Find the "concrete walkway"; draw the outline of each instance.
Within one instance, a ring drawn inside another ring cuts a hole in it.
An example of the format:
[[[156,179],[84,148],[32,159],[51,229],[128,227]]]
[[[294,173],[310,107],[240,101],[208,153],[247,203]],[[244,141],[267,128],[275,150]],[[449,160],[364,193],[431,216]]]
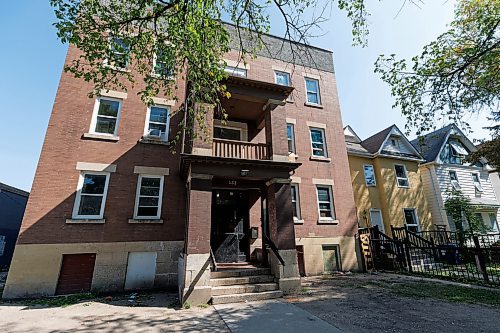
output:
[[[284,302],[283,300],[273,300],[271,301],[265,301],[245,303],[226,304],[216,305],[214,307],[231,332],[236,333],[259,332],[266,333],[291,332],[305,333],[309,332],[320,333],[340,333],[341,331],[333,326],[308,312],[292,304]]]

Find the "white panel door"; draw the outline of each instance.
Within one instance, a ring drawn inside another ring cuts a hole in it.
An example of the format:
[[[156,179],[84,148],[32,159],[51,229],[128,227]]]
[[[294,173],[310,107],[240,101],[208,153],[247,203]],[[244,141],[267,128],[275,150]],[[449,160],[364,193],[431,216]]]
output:
[[[126,271],[125,288],[126,290],[137,289],[142,289],[151,288],[154,286],[154,282],[156,270],[156,266],[157,252],[130,252],[128,256],[127,273]]]
[[[370,211],[371,225],[372,227],[377,226],[379,227],[379,231],[385,233],[385,229],[384,227],[382,215],[380,210],[376,209],[371,209]]]

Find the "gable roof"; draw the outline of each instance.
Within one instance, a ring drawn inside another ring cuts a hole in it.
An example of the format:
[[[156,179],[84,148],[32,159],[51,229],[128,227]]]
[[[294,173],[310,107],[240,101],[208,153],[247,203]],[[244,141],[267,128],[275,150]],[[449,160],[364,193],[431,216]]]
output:
[[[354,131],[350,125],[346,125],[348,126],[344,127],[344,132],[345,140],[346,142],[359,143],[362,141],[355,131]]]
[[[0,182],[0,192],[5,191],[3,192],[8,192],[27,197],[29,196],[29,192],[24,191],[20,189],[16,188],[13,187]]]
[[[386,140],[388,136],[392,129],[395,125],[392,125],[387,128],[381,131],[362,141],[362,146],[369,152],[373,154],[374,154],[380,151],[380,149]]]

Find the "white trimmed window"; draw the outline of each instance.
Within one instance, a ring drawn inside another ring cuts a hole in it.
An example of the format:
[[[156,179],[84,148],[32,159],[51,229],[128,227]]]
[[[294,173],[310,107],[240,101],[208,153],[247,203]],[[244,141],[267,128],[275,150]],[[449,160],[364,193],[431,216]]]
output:
[[[404,208],[404,215],[406,226],[408,230],[413,232],[417,232],[419,231],[419,227],[418,218],[416,213],[416,209],[412,208]]]
[[[73,211],[73,219],[102,219],[104,215],[104,211],[108,187],[110,174],[106,172],[85,171],[80,174],[76,195],[75,203]]]
[[[287,124],[287,134],[288,148],[288,152],[291,153],[296,153],[295,143],[294,124],[288,123]]]
[[[395,171],[398,187],[406,188],[410,187],[409,181],[406,168],[405,165],[403,165],[395,164],[394,169],[395,167]]]
[[[297,221],[301,220],[300,202],[299,189],[299,185],[297,184],[293,184],[292,182],[291,187],[291,195],[293,210],[293,216],[295,221]]]
[[[226,66],[224,70],[230,75],[235,76],[243,77],[247,77],[247,71],[245,68],[241,68],[232,66]]]
[[[320,93],[319,82],[317,79],[307,78],[305,78],[306,92],[306,99],[308,103],[320,105],[321,103]]]
[[[169,58],[174,59],[174,54],[169,55],[166,50],[162,50],[157,48],[156,52],[154,56],[154,61],[153,66],[155,75],[166,78],[171,79],[174,77],[174,65],[171,63],[169,63]]]
[[[311,143],[312,149],[312,155],[316,157],[328,157],[327,153],[325,139],[325,134],[324,129],[320,128],[310,128]]]
[[[109,38],[109,56],[107,60],[107,64],[117,69],[125,69],[128,67],[130,58],[130,47],[127,43],[124,38],[115,36]]]
[[[458,178],[456,171],[450,170],[449,173],[451,184],[454,190],[460,190],[461,188],[459,183]]]
[[[275,80],[276,84],[282,85],[285,86],[291,86],[290,74],[286,72],[279,71],[275,71]]]
[[[144,133],[145,137],[159,140],[164,141],[168,141],[169,128],[170,114],[170,107],[166,106],[152,106],[147,109],[146,122],[145,132]]]
[[[477,173],[473,173],[471,174],[474,185],[476,191],[481,192],[483,192],[483,189],[480,181],[479,174]]]
[[[118,99],[106,97],[97,97],[95,104],[90,129],[90,133],[97,134],[102,134],[112,136],[117,136],[118,130],[118,124],[119,120],[122,101]]]
[[[332,187],[328,185],[316,185],[318,205],[319,217],[319,221],[331,221],[335,220],[335,214],[333,202]]]
[[[134,219],[160,219],[161,213],[163,186],[164,177],[156,175],[139,175],[138,180],[134,213]]]
[[[365,164],[363,167],[364,169],[364,174],[366,186],[376,186],[376,181],[375,176],[374,169],[373,165],[369,164]]]

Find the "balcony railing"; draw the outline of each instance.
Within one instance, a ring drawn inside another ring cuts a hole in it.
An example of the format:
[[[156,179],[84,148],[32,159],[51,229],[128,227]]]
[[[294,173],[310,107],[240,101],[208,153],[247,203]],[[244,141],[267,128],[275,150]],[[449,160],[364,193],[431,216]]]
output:
[[[213,156],[220,157],[233,158],[255,160],[269,160],[269,148],[267,144],[261,143],[254,143],[221,139],[217,139],[213,138]]]

